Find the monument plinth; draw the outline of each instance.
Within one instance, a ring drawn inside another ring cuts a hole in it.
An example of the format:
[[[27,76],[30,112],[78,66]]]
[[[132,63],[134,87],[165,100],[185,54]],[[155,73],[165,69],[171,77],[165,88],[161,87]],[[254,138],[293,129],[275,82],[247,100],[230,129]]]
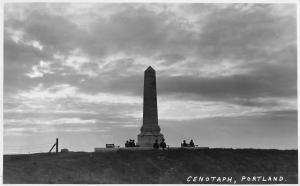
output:
[[[143,107],[143,124],[141,128],[141,132],[138,136],[138,140],[137,144],[141,147],[152,147],[156,139],[157,139],[159,143],[160,143],[163,137],[163,136],[160,132],[160,128],[158,124],[157,102],[156,81],[156,77],[155,70],[150,66],[145,70],[144,75],[144,86]]]

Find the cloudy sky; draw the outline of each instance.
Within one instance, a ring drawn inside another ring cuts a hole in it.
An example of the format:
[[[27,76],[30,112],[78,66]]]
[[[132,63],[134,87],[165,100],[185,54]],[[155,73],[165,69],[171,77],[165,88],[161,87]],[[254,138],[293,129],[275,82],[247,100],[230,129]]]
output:
[[[168,144],[177,147],[183,139],[192,139],[200,146],[235,148],[273,148],[286,149],[297,148],[297,73],[296,8],[294,4],[113,4],[17,3],[5,3],[4,8],[4,153],[46,152],[58,136],[61,148],[79,151],[93,151],[93,147],[101,147],[108,143],[124,146],[124,142],[130,138],[136,139],[142,124],[142,102],[144,70],[150,65],[156,70],[157,82],[159,124]]]

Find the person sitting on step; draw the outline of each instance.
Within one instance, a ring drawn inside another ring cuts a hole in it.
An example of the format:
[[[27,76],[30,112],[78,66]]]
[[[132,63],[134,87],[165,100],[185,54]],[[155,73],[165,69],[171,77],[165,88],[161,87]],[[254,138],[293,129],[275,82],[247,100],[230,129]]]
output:
[[[188,145],[184,139],[183,142],[181,145],[183,147],[187,147]]]
[[[153,148],[156,149],[160,148],[159,147],[158,140],[156,138],[154,145],[153,143]]]
[[[161,144],[160,142],[160,146],[164,151],[166,147],[165,139],[163,137]]]
[[[133,142],[131,138],[129,141],[129,147],[133,147]]]
[[[195,146],[193,140],[191,140],[190,143],[190,147],[194,147]]]

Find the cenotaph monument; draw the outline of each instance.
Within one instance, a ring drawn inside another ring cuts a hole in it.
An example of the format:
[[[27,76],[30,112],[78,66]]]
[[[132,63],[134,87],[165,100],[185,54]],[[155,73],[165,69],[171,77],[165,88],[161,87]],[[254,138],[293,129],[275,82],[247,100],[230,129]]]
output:
[[[163,138],[163,134],[160,133],[160,128],[158,124],[157,100],[156,81],[156,74],[154,69],[150,66],[145,70],[144,75],[144,85],[143,106],[143,124],[140,130],[142,132],[138,135],[138,139],[137,144],[141,147],[153,147],[153,144],[157,139],[159,144],[160,143],[164,137]]]

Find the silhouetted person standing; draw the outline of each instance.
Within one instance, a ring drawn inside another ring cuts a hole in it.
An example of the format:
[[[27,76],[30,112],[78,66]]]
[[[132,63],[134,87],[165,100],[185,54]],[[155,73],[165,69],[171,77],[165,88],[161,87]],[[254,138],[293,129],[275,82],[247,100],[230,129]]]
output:
[[[163,137],[161,144],[160,142],[160,146],[164,151],[166,147],[165,139]]]
[[[153,143],[153,148],[156,149],[160,148],[159,147],[158,140],[156,138],[154,145]]]
[[[191,140],[190,143],[190,147],[194,147],[195,146],[193,140]]]
[[[125,144],[125,147],[128,147],[129,145],[128,139]]]

